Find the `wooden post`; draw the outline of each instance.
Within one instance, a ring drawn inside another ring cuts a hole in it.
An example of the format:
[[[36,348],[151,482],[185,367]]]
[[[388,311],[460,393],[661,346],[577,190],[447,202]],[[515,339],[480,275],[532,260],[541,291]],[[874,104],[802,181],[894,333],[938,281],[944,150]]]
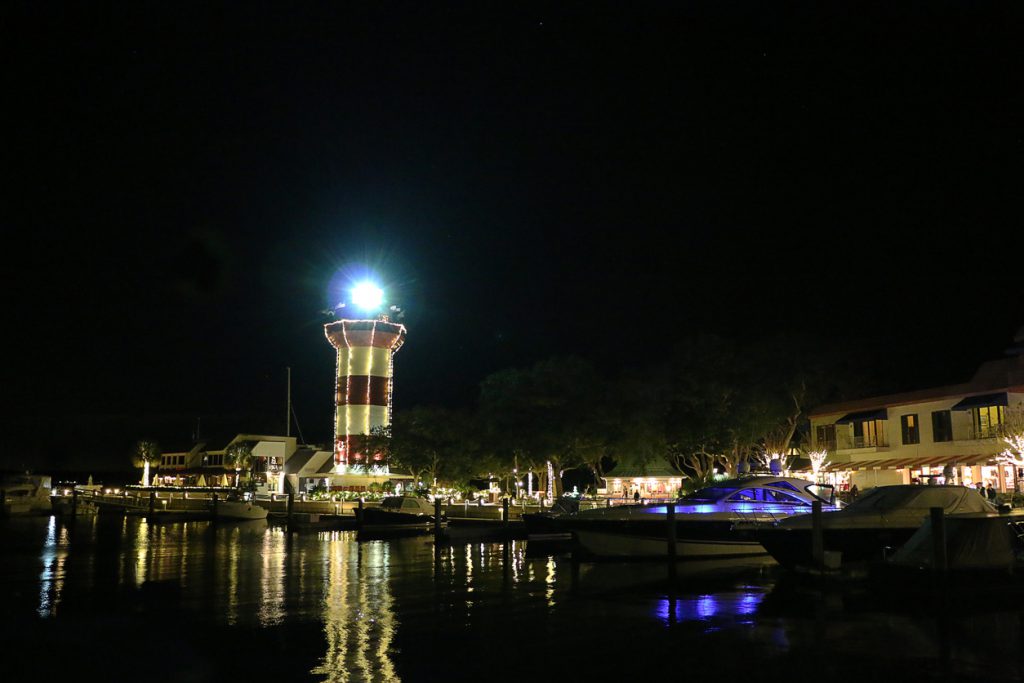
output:
[[[812,504],[812,533],[811,546],[812,566],[820,571],[824,569],[824,551],[823,536],[822,513],[822,502],[815,500]]]
[[[676,525],[676,513],[674,503],[668,503],[666,509],[667,554],[669,562],[674,563],[676,558],[677,548]]]
[[[214,521],[218,520],[218,495],[215,491],[212,495],[212,516]]]
[[[933,544],[933,569],[938,572],[944,573],[948,570],[948,565],[945,522],[944,515],[944,509],[940,507],[932,507],[930,510],[930,517],[932,526]]]
[[[155,512],[155,490],[150,490],[149,500],[148,513],[150,517],[153,517]]]
[[[435,546],[439,545],[442,538],[441,515],[441,510],[442,506],[440,497],[434,500],[434,516],[433,525]]]
[[[74,517],[77,515],[78,493],[77,489],[73,488],[72,491],[72,497],[71,516]]]
[[[361,496],[358,501],[358,507],[356,511],[356,516],[357,528],[361,528],[363,524],[364,514],[364,501]]]
[[[287,521],[287,526],[289,533],[292,529],[293,510],[294,504],[294,492],[290,491],[288,493],[286,521]]]
[[[509,498],[503,498],[502,515],[503,513],[503,528],[507,535],[510,528],[510,519]]]
[[[6,490],[1,488],[0,489],[0,516],[5,517],[7,513],[6,498]]]

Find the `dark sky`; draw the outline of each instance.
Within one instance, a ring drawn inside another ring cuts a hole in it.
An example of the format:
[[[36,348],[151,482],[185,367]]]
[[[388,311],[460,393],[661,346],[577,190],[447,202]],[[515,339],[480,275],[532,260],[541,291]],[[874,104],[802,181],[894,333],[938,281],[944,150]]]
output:
[[[847,350],[854,361],[876,363],[895,389],[964,380],[981,360],[999,356],[1024,318],[1021,269],[1024,138],[1024,25],[1020,4],[895,4],[648,3],[473,4],[364,2],[305,5],[137,3],[118,7],[53,3],[9,3],[4,11],[7,294],[5,409],[18,444],[10,462],[57,462],[69,454],[118,460],[132,440],[151,433],[172,447],[186,445],[199,415],[213,432],[282,430],[286,366],[292,366],[295,409],[307,441],[329,440],[334,356],[321,331],[331,277],[362,265],[373,268],[407,312],[408,342],[396,359],[396,405],[469,403],[487,372],[574,351],[609,371],[658,359],[678,336],[708,331],[749,340],[786,330]]]

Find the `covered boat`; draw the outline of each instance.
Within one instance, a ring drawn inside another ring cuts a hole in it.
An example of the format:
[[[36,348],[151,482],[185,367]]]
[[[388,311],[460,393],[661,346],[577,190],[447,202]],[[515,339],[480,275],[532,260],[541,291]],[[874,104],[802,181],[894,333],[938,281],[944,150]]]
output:
[[[419,496],[405,495],[385,497],[382,501],[380,507],[368,507],[363,510],[360,531],[367,534],[384,534],[404,531],[408,532],[427,531],[434,527],[434,505],[428,500]],[[447,522],[442,514],[442,526],[447,526]]]
[[[844,509],[822,516],[824,552],[828,555],[828,564],[834,568],[882,560],[903,546],[920,527],[932,508],[942,508],[946,515],[965,513],[995,513],[995,508],[974,489],[958,486],[897,485],[873,488]],[[812,518],[809,514],[782,520],[772,528],[759,530],[757,536],[764,547],[781,564],[791,569],[812,567]]]
[[[673,505],[675,517],[676,555],[680,558],[719,558],[763,555],[765,551],[753,534],[757,529],[793,515],[809,512],[816,501],[829,510],[837,507],[833,487],[795,478],[772,476],[753,476],[719,482],[683,498]],[[592,556],[614,558],[655,558],[668,556],[668,506],[664,504],[631,505],[585,511],[558,518],[558,527],[572,532],[581,550]]]

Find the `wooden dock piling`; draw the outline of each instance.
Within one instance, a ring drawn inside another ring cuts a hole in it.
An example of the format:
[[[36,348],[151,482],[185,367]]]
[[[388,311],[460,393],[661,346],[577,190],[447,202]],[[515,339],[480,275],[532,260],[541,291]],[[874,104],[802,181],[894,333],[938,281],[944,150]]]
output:
[[[74,517],[77,515],[78,497],[78,493],[77,489],[73,488],[72,491],[72,495],[71,516]]]
[[[930,518],[932,527],[933,545],[933,570],[940,573],[945,573],[948,568],[948,564],[946,534],[946,530],[944,514],[944,509],[940,507],[932,507],[930,510]]]
[[[442,540],[442,528],[441,524],[442,514],[441,510],[442,506],[440,498],[435,498],[434,503],[434,514],[433,527],[435,547],[439,546]]]
[[[677,556],[677,542],[676,513],[674,500],[666,503],[666,520],[668,575],[670,583],[675,584],[677,576],[677,568],[676,564]]]
[[[148,515],[151,517],[153,517],[155,513],[155,497],[156,493],[154,489],[149,492]]]
[[[819,571],[824,570],[824,550],[823,535],[822,512],[822,505],[821,501],[814,501],[812,504],[812,534],[811,551],[813,567]]]
[[[503,526],[503,531],[507,539],[507,537],[510,531],[510,511],[509,498],[503,498],[502,514]]]

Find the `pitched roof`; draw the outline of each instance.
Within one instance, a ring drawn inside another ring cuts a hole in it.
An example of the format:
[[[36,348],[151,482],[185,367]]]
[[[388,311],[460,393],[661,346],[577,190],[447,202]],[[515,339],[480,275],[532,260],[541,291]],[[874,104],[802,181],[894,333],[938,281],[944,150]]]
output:
[[[1016,356],[982,363],[969,382],[901,393],[872,397],[851,401],[822,405],[809,412],[812,417],[838,413],[844,413],[882,407],[916,403],[947,398],[960,398],[971,395],[988,393],[999,389],[1024,391],[1024,356]]]

